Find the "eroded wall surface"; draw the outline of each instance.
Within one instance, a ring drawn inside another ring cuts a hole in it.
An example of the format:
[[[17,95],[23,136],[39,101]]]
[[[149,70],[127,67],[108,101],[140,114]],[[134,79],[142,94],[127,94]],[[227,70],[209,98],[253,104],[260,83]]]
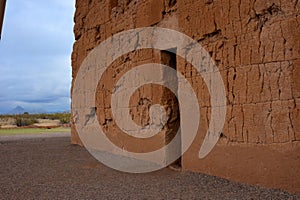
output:
[[[204,159],[198,159],[198,153],[204,137],[207,131],[210,118],[210,98],[207,87],[200,75],[191,65],[181,58],[177,57],[177,68],[189,81],[196,92],[199,102],[201,118],[200,125],[197,136],[189,150],[182,157],[182,170],[202,172],[243,182],[284,189],[295,192],[300,192],[299,158],[300,150],[300,42],[300,18],[299,14],[300,4],[297,0],[270,1],[222,0],[115,0],[76,0],[75,24],[74,31],[76,40],[72,55],[73,81],[81,64],[90,51],[103,41],[113,35],[122,31],[140,27],[155,26],[170,28],[177,30],[189,36],[200,43],[210,54],[218,66],[225,85],[227,102],[227,115],[225,125],[220,140],[212,152]],[[111,112],[110,100],[115,83],[128,71],[134,67],[146,63],[169,63],[161,51],[149,49],[144,49],[124,55],[112,63],[98,84],[96,99],[98,121],[111,140],[120,147],[136,152],[145,152],[157,149],[166,144],[174,136],[171,130],[178,129],[179,116],[178,103],[171,91],[158,85],[146,85],[140,88],[132,97],[130,102],[131,116],[136,123],[144,126],[149,124],[149,106],[158,103],[164,106],[170,119],[162,132],[142,145],[121,132],[116,125]],[[72,129],[72,143],[80,144],[80,140],[73,124]]]

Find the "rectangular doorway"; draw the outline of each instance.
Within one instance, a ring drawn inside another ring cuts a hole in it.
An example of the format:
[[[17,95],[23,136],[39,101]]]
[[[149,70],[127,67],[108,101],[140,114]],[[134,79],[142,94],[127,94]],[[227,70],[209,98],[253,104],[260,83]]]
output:
[[[176,97],[178,94],[178,78],[176,74],[176,77],[172,77],[173,81],[175,78],[175,89],[176,93],[171,97],[168,96],[166,101],[173,105],[170,105],[173,110],[170,111],[173,116],[172,117],[172,121],[168,120],[167,125],[168,126],[176,127],[178,126],[179,127],[175,130],[167,131],[165,134],[165,145],[169,143],[175,136],[180,128],[180,115],[179,104]],[[168,66],[174,69],[175,70],[177,70],[177,59],[176,48],[172,48],[172,49],[165,50],[161,50],[160,52],[161,64]],[[170,168],[174,170],[179,171],[181,170],[181,157],[176,160],[176,161],[169,165],[169,169]],[[181,156],[181,135],[180,136],[180,141],[175,150],[178,154],[179,151]],[[167,159],[169,155],[173,153],[170,149],[169,152],[166,152],[166,157]],[[180,129],[178,134],[181,134]],[[173,99],[176,98],[175,100]]]

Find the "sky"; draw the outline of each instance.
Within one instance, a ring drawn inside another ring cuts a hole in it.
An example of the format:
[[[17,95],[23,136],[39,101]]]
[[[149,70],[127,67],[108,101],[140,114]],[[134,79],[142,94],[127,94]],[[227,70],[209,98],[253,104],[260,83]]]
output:
[[[23,107],[26,111],[33,112],[39,111],[50,112],[65,111],[70,110],[71,61],[72,46],[74,41],[73,30],[73,17],[75,10],[75,0],[8,0],[6,6],[4,22],[0,44],[0,114],[7,113],[17,106]]]

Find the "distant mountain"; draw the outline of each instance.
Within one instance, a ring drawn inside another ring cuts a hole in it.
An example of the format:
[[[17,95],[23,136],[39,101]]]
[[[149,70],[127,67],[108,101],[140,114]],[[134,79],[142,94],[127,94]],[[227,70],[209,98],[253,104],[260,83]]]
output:
[[[9,114],[24,114],[22,113],[26,112],[24,108],[20,106],[18,106],[16,107],[9,112]]]

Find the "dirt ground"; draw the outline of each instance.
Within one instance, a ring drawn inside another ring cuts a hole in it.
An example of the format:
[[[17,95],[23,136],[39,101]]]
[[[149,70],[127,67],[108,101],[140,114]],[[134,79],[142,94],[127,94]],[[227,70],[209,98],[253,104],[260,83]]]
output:
[[[45,127],[58,126],[60,125],[60,121],[58,120],[42,119],[38,119],[38,121],[37,119],[38,123],[35,123],[34,126],[39,127]]]
[[[77,146],[71,145],[69,136],[65,134],[55,134],[51,138],[50,136],[0,137],[0,165],[1,169],[0,174],[0,199],[300,199],[300,195],[292,194],[283,191],[236,183],[228,180],[202,174],[183,172],[176,172],[166,168],[160,171],[144,174],[129,174],[116,171],[109,168],[96,161],[84,148]]]

